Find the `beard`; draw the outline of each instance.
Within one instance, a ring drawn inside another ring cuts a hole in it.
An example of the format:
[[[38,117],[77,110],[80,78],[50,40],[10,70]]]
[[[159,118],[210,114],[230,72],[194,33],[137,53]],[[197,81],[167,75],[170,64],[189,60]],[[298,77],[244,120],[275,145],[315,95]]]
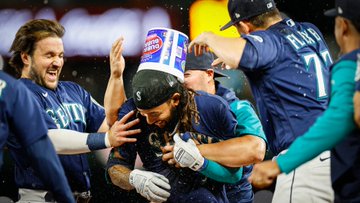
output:
[[[39,73],[37,68],[32,64],[30,68],[30,73],[29,71],[30,79],[33,81],[37,84],[41,86],[46,87],[48,89],[54,90],[57,86],[57,82],[55,86],[56,87],[48,86],[46,82],[44,77],[43,79],[40,73]]]

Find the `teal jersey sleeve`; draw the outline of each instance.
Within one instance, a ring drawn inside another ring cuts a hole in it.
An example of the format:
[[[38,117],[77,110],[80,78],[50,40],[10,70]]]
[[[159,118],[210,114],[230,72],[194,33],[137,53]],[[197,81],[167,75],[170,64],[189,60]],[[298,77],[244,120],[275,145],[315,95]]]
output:
[[[200,173],[210,178],[219,182],[230,183],[236,183],[240,181],[242,177],[243,171],[243,169],[241,168],[228,168],[221,165],[216,162],[209,160],[207,165]]]
[[[356,63],[353,61],[346,60],[336,63],[332,71],[331,90],[332,88],[329,106],[304,135],[297,138],[291,145],[286,153],[277,157],[277,162],[282,172],[288,173],[290,172],[302,164],[312,159],[324,151],[332,148],[345,137],[355,129],[355,124],[353,118],[354,109],[353,106],[353,96],[355,89],[354,77],[356,68]]]
[[[236,127],[236,135],[240,137],[240,136],[247,135],[252,135],[257,136],[261,138],[267,143],[267,140],[260,121],[255,111],[251,105],[248,101],[240,100],[239,100],[232,102],[230,105],[231,110],[235,115],[238,123]]]

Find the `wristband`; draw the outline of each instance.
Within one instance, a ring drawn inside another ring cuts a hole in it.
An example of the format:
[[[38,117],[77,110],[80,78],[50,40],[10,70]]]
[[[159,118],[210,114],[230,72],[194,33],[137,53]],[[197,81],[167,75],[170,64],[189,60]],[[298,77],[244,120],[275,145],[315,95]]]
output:
[[[108,132],[106,132],[105,137],[104,139],[106,148],[108,148],[112,147],[109,139],[109,135]]]
[[[107,148],[105,143],[105,139],[106,137],[105,133],[89,133],[86,143],[91,151],[93,150],[97,150]]]
[[[204,162],[202,166],[198,169],[199,172],[203,171],[208,165],[209,161],[205,158],[204,157]]]

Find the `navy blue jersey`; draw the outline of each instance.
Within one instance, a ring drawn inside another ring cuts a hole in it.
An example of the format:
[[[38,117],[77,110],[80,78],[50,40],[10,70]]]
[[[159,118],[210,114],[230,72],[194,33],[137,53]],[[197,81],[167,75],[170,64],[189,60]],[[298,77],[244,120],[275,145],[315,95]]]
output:
[[[0,71],[0,150],[0,169],[1,171],[2,159],[2,150],[6,142],[9,141],[8,146],[11,152],[16,151],[18,156],[28,160],[36,173],[38,173],[50,191],[54,193],[55,199],[61,202],[75,202],[65,177],[63,169],[50,140],[47,136],[47,126],[44,120],[45,113],[34,99],[32,93],[20,82],[7,75],[2,71]],[[18,145],[10,144],[15,141]]]
[[[21,146],[27,146],[47,135],[47,127],[44,121],[44,116],[38,108],[39,108],[38,104],[33,99],[31,94],[23,84],[19,82],[7,75],[2,71],[0,71],[0,114],[0,120],[1,124],[0,131],[0,149],[3,149],[10,134],[15,137],[20,142]],[[1,154],[3,150],[0,150]],[[28,112],[26,114],[23,112]]]
[[[172,141],[172,134],[178,121],[176,117],[168,125],[166,129],[160,129],[153,125],[149,126],[146,122],[146,118],[137,113],[141,121],[139,125],[134,127],[142,129],[141,134],[136,135],[137,143],[126,143],[117,149],[113,149],[108,161],[107,168],[119,164],[127,167],[133,170],[136,157],[136,153],[138,153],[143,163],[143,167],[148,171],[159,173],[167,177],[171,185],[171,195],[167,202],[183,202],[187,200],[191,200],[197,202],[201,201],[212,202],[218,201],[221,202],[227,202],[226,196],[223,183],[219,183],[207,178],[201,174],[193,171],[187,168],[176,168],[162,161],[162,153],[160,147],[165,145],[167,140]],[[230,111],[227,103],[219,97],[215,95],[210,95],[203,92],[197,92],[201,95],[194,96],[200,118],[198,125],[193,122],[193,127],[195,131],[213,138],[222,139],[227,139],[235,137],[235,130],[237,123],[232,112]],[[119,115],[119,119],[132,110],[137,109],[132,98],[122,106]]]
[[[104,109],[93,100],[90,94],[78,85],[72,82],[59,81],[57,88],[55,90],[51,90],[36,84],[32,81],[28,79],[20,79],[30,90],[40,106],[40,108],[45,110],[47,114],[46,119],[49,128],[60,128],[74,130],[80,132],[97,132],[105,117]],[[82,192],[90,189],[90,169],[88,163],[86,154],[80,154],[78,155],[59,155],[62,164],[72,190]],[[16,182],[19,187],[38,189],[44,189],[44,185],[33,172],[27,160],[19,156],[15,153],[16,159],[20,167],[16,167]]]
[[[271,26],[266,30],[252,32],[251,34],[242,36],[247,41],[239,66],[244,72],[248,78],[257,106],[264,129],[266,135],[268,140],[270,149],[276,154],[289,147],[293,140],[304,133],[313,124],[316,119],[326,108],[328,104],[327,98],[329,93],[329,66],[332,62],[327,46],[320,31],[313,25],[309,23],[299,23],[295,22],[290,19],[285,19]]]

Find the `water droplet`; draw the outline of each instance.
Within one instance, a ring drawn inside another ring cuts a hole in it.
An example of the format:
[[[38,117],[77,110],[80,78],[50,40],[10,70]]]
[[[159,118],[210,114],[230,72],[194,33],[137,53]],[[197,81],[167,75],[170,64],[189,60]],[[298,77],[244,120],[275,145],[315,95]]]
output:
[[[75,77],[76,77],[78,73],[77,72],[75,69],[73,72],[72,70],[72,76]]]

